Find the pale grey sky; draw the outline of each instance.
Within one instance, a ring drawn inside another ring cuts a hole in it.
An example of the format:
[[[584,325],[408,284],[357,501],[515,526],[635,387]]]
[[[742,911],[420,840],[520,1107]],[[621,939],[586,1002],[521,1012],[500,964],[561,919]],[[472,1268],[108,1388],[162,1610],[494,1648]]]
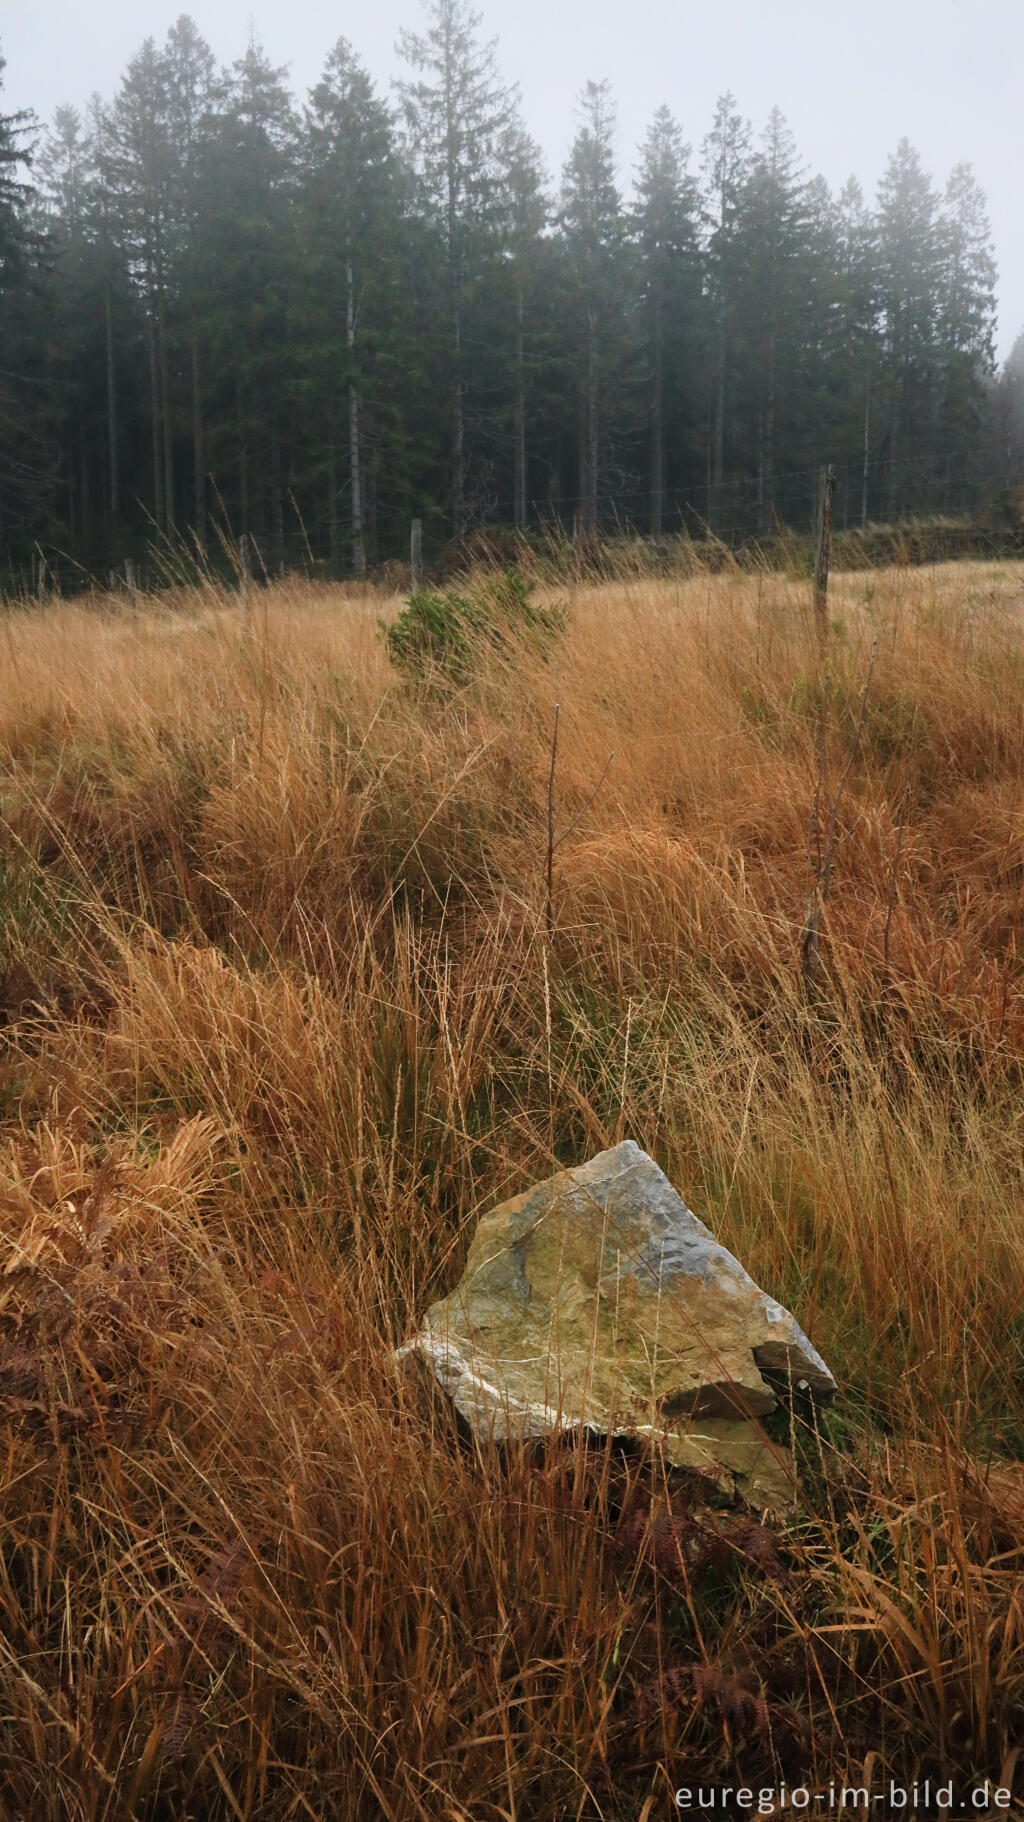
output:
[[[955,162],[969,161],[988,196],[999,265],[999,354],[1004,357],[1024,322],[1024,236],[1021,225],[1024,5],[1021,0],[858,0],[855,5],[824,5],[818,0],[475,0],[487,34],[498,37],[501,70],[521,87],[525,119],[557,175],[573,128],[575,95],[587,77],[611,79],[619,107],[619,156],[624,179],[630,175],[636,146],[656,106],[669,104],[697,153],[718,95],[728,88],[757,129],[774,103],[782,109],[809,166],[836,188],[853,172],[872,196],[889,154],[903,134],[911,140],[940,188]],[[292,89],[301,94],[316,80],[328,48],[344,34],[383,87],[401,67],[394,48],[399,28],[421,25],[421,0],[333,0],[38,0],[0,0],[0,48],[8,60],[2,111],[26,106],[48,119],[61,101],[82,105],[93,91],[112,96],[125,64],[147,34],[161,39],[177,15],[188,11],[222,63],[243,53],[251,27],[275,62],[289,65]]]

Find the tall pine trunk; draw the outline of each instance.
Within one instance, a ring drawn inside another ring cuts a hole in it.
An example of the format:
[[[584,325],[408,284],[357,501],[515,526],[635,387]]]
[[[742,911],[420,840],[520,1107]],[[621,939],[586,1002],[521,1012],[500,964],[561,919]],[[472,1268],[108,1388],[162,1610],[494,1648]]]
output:
[[[524,353],[524,325],[525,307],[524,288],[521,278],[517,285],[515,353],[514,464],[513,487],[513,520],[516,531],[525,531],[527,519],[526,495],[527,491],[525,372]]]
[[[663,321],[661,296],[656,286],[652,295],[652,388],[651,411],[650,486],[650,529],[652,537],[661,538],[663,531],[664,507],[664,415],[663,408],[664,386]]]
[[[721,526],[723,500],[726,381],[726,339],[724,317],[720,312],[716,333],[714,411],[712,453],[712,488],[709,514],[714,530]]]
[[[769,337],[764,405],[760,425],[759,473],[759,529],[762,534],[769,530],[775,511],[775,433],[776,411],[776,345],[774,330]]]
[[[271,435],[271,484],[272,490],[271,511],[272,565],[275,572],[283,577],[285,564],[284,547],[283,482],[279,426],[275,417]]]
[[[585,387],[584,400],[584,431],[585,437],[583,507],[582,529],[585,539],[592,540],[596,538],[598,526],[599,407],[599,335],[596,313],[592,308],[588,313]]]
[[[243,409],[242,385],[241,378],[236,379],[236,413],[238,429],[239,467],[239,534],[251,534],[250,519],[250,485],[248,435],[248,430]]]
[[[465,512],[465,468],[462,345],[462,315],[457,286],[453,294],[452,328],[453,336],[454,366],[452,389],[452,513],[453,535],[457,540],[463,537],[466,529]]]
[[[92,503],[91,499],[90,478],[92,467],[88,445],[87,429],[85,415],[79,417],[78,432],[78,448],[80,475],[79,502],[80,518],[80,536],[84,543],[88,541]]]
[[[148,322],[152,439],[154,519],[158,531],[166,529],[166,519],[163,480],[163,451],[157,343],[155,298],[151,297]]]
[[[460,540],[465,532],[465,458],[464,435],[462,323],[462,257],[459,239],[457,195],[457,176],[452,149],[457,142],[458,128],[452,112],[453,103],[450,93],[446,98],[448,117],[447,226],[447,246],[453,367],[452,378],[452,522],[454,539]]]
[[[207,531],[206,520],[206,486],[204,440],[198,337],[193,333],[191,346],[192,364],[192,412],[194,488],[195,534],[200,549],[205,552]]]
[[[339,555],[338,476],[337,459],[337,428],[335,403],[332,397],[329,412],[327,471],[328,495],[327,526],[329,563],[332,576],[336,575]]]
[[[900,427],[900,413],[895,394],[891,406],[889,448],[888,500],[888,517],[891,524],[897,518],[901,496],[898,477],[898,466],[901,450]]]
[[[350,258],[346,264],[347,294],[347,341],[349,357],[349,445],[351,500],[351,522],[353,569],[357,578],[364,579],[366,572],[366,561],[363,525],[363,502],[360,439],[360,398],[356,376],[356,330],[357,324],[353,265]]]
[[[161,307],[157,321],[160,368],[161,409],[163,424],[163,450],[165,503],[165,529],[169,533],[173,530],[176,520],[173,463],[173,436],[171,419],[168,353],[164,315]]]
[[[114,355],[113,320],[111,291],[109,281],[105,285],[104,302],[105,310],[108,456],[109,460],[109,506],[111,519],[115,521],[119,513],[119,468]]]
[[[773,329],[769,338],[769,365],[767,369],[767,385],[765,389],[765,424],[763,428],[762,480],[763,485],[762,532],[767,532],[775,516],[774,511],[774,420],[776,401],[776,346]]]
[[[870,378],[866,385],[864,416],[862,469],[861,530],[866,530],[868,523],[870,439]]]

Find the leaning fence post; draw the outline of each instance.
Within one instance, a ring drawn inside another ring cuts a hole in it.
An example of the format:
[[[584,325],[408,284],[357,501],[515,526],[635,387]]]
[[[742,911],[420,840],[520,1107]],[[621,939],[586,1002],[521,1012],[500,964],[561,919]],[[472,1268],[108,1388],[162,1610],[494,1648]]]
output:
[[[824,664],[828,642],[828,626],[827,595],[832,546],[833,501],[837,478],[835,468],[830,463],[822,468],[820,481],[818,534],[814,581],[814,616],[820,659]]]
[[[422,539],[422,519],[414,518],[411,523],[410,550],[410,560],[412,587],[416,591],[421,587],[423,578]]]

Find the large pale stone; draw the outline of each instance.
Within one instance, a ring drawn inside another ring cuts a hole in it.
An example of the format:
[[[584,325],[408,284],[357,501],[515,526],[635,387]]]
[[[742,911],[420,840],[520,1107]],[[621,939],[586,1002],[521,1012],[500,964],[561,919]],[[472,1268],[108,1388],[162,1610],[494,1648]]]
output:
[[[772,1410],[776,1398],[762,1371],[783,1375],[818,1400],[832,1400],[834,1377],[790,1314],[762,1290],[686,1205],[651,1158],[630,1140],[505,1202],[480,1221],[459,1286],[427,1312],[420,1334],[401,1352],[422,1356],[476,1433],[541,1437],[582,1426],[596,1432],[657,1438],[669,1459],[707,1474],[726,1492],[738,1490],[757,1502],[779,1505],[792,1490],[792,1471],[751,1420]]]

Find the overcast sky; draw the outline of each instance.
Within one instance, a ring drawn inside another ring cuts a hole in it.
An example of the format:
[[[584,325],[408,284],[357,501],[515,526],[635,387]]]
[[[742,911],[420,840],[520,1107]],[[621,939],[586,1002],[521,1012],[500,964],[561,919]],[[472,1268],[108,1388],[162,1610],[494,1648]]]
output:
[[[774,103],[783,110],[811,171],[823,173],[834,189],[855,173],[870,196],[899,137],[909,137],[940,188],[954,163],[969,161],[988,196],[999,267],[999,354],[1004,356],[1024,324],[1021,79],[1024,62],[1024,0],[859,0],[856,6],[796,0],[476,0],[487,35],[497,36],[502,72],[520,85],[526,121],[557,175],[573,131],[575,97],[586,78],[610,78],[619,105],[619,160],[624,179],[631,173],[637,144],[656,106],[669,104],[697,152],[719,94],[729,88],[757,129]],[[317,79],[326,52],[341,34],[385,87],[401,67],[394,48],[400,26],[418,28],[423,16],[419,0],[208,0],[0,0],[0,48],[7,59],[2,111],[28,106],[47,119],[62,101],[82,105],[94,91],[110,97],[130,56],[149,33],[160,39],[181,11],[189,11],[222,63],[241,55],[252,30],[276,63],[289,66],[292,89],[301,94]]]

